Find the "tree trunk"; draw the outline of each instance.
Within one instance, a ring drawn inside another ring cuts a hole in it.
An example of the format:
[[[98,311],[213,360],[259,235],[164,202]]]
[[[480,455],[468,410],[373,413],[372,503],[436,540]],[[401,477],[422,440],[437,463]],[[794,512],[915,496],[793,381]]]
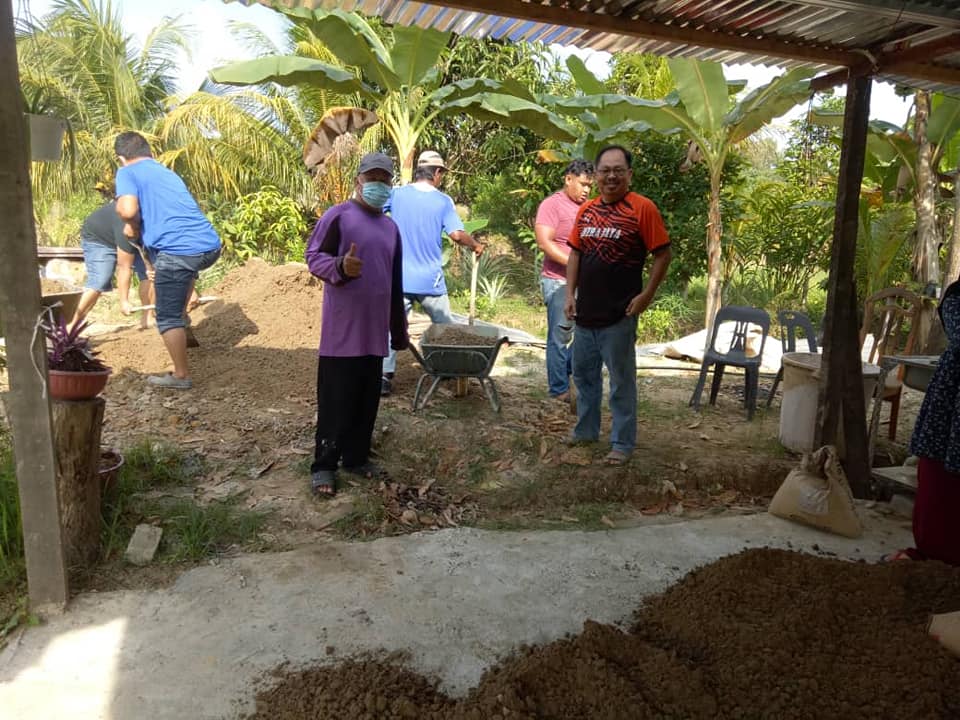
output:
[[[96,562],[99,555],[101,519],[101,491],[99,475],[100,441],[105,402],[102,398],[86,401],[53,401],[51,405],[56,452],[56,466],[62,529],[68,568],[88,567]]]
[[[714,319],[721,305],[722,299],[722,250],[721,246],[722,232],[720,201],[720,179],[719,174],[711,174],[711,189],[708,214],[707,241],[708,274],[705,323],[708,343],[712,332]]]
[[[918,91],[916,95],[915,140],[917,147],[916,187],[914,196],[917,234],[914,255],[914,277],[923,289],[921,294],[926,295],[929,288],[938,286],[941,279],[939,257],[940,238],[936,220],[936,177],[933,165],[933,148],[927,137],[927,124],[931,107],[929,91]],[[920,352],[924,352],[935,320],[935,302],[925,301],[921,309],[916,344]]]
[[[943,288],[960,279],[960,157],[958,157],[957,173],[954,177],[954,212],[952,230],[943,282]]]

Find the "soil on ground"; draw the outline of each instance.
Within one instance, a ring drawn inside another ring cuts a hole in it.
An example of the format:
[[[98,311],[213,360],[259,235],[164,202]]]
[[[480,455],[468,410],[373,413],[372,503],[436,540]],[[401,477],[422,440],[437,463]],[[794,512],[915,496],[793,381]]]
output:
[[[960,610],[960,569],[929,562],[868,565],[775,550],[749,550],[700,568],[640,608],[630,630],[588,621],[580,634],[543,646],[524,649],[490,669],[466,697],[454,700],[438,691],[436,683],[409,671],[395,660],[356,659],[341,664],[295,670],[281,669],[257,696],[255,712],[247,720],[430,718],[438,720],[565,720],[584,717],[599,720],[754,718],[934,719],[960,717],[960,662],[925,633],[929,613]]]
[[[146,376],[171,370],[168,355],[156,330],[139,330],[136,318],[118,327],[109,294],[94,307],[94,347],[114,372],[107,386],[103,445],[122,451],[142,442],[170,444],[188,456],[202,457],[205,471],[191,486],[162,490],[203,503],[230,500],[271,515],[259,546],[277,549],[316,540],[318,532],[361,539],[462,523],[491,528],[599,529],[649,522],[670,522],[717,513],[743,513],[761,510],[798,459],[779,447],[777,403],[748,422],[742,407],[742,377],[726,374],[717,405],[696,413],[688,407],[696,372],[660,371],[657,359],[646,360],[638,378],[638,445],[630,462],[622,467],[605,466],[610,413],[604,411],[599,444],[568,448],[564,443],[575,422],[568,405],[547,395],[543,348],[515,345],[501,348],[492,375],[502,399],[502,413],[494,414],[477,380],[469,379],[466,397],[458,397],[455,381],[443,381],[426,408],[414,414],[410,405],[422,371],[410,353],[400,353],[391,396],[382,399],[373,439],[375,459],[388,475],[366,480],[341,474],[338,497],[322,503],[309,496],[309,471],[316,415],[316,361],[323,288],[303,264],[271,265],[254,258],[202,292],[219,298],[192,312],[192,326],[201,346],[188,350],[194,389],[185,392],[151,387]],[[417,343],[430,321],[414,314],[411,323],[411,341]],[[909,432],[910,410],[901,411],[901,438]],[[475,343],[476,335],[450,327],[446,336],[462,333]],[[683,363],[670,359],[659,363],[674,367]]]
[[[388,472],[388,483],[341,476],[340,494],[333,502],[317,503],[308,492],[315,420],[316,352],[320,331],[322,286],[301,263],[273,266],[254,258],[202,292],[219,298],[192,313],[193,329],[201,347],[189,350],[194,387],[188,392],[151,388],[145,376],[170,370],[169,359],[157,332],[134,327],[108,328],[93,343],[114,373],[108,385],[104,444],[121,449],[143,440],[167,442],[186,452],[203,456],[208,471],[192,491],[200,502],[241,498],[248,507],[272,512],[269,546],[280,547],[315,540],[318,530],[348,537],[372,537],[464,522],[490,528],[597,528],[726,512],[753,512],[762,508],[796,461],[776,443],[778,412],[760,410],[752,423],[742,410],[742,378],[728,372],[717,406],[696,414],[687,407],[696,374],[642,371],[639,380],[638,446],[630,463],[620,468],[603,465],[610,414],[603,412],[602,442],[586,447],[566,447],[563,442],[575,422],[568,405],[547,395],[543,348],[512,346],[501,349],[492,375],[499,389],[504,410],[494,414],[478,382],[470,379],[466,397],[456,397],[456,383],[443,381],[427,408],[414,414],[410,405],[421,370],[410,353],[400,353],[391,396],[383,398],[373,440],[376,461]],[[414,314],[411,326],[412,342],[418,342],[429,321]],[[409,488],[418,489],[412,502],[395,500]],[[450,327],[447,338],[462,331]]]

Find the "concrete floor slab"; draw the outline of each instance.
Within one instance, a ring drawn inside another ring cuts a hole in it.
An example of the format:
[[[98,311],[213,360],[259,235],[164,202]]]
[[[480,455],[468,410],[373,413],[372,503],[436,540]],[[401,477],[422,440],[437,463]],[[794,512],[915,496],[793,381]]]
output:
[[[284,553],[248,555],[187,571],[169,589],[85,594],[74,601],[68,613],[19,635],[0,655],[0,716],[28,720],[68,717],[72,720],[195,719],[231,718],[252,707],[254,679],[283,661],[299,664],[333,660],[365,650],[406,650],[413,669],[440,677],[445,691],[460,694],[477,683],[484,669],[523,643],[544,643],[579,630],[586,619],[608,622],[627,621],[643,596],[659,592],[693,568],[744,548],[768,546],[834,553],[843,558],[875,561],[882,553],[911,543],[908,519],[864,511],[866,535],[856,541],[829,535],[763,514],[698,520],[603,532],[547,532],[499,533],[460,529],[383,539],[367,543],[325,543]]]

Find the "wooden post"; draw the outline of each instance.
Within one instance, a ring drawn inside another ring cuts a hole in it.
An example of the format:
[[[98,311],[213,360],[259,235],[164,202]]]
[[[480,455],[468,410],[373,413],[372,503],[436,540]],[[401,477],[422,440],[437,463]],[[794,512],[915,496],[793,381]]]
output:
[[[869,491],[869,466],[865,405],[860,354],[858,307],[854,270],[858,225],[860,190],[862,182],[870,104],[871,79],[868,75],[848,78],[834,229],[827,294],[827,303],[823,326],[823,355],[814,443],[815,448],[836,443],[842,408],[843,427],[846,452],[844,467],[854,495],[865,498]]]
[[[12,427],[23,528],[30,602],[35,611],[55,611],[63,608],[69,597],[60,527],[49,402],[45,394],[46,380],[45,344],[42,334],[35,336],[33,331],[40,312],[40,289],[28,159],[29,146],[21,102],[12,7],[12,0],[0,0],[0,96],[9,99],[0,106],[0,215],[5,220],[0,239],[0,312],[3,318],[10,388],[6,403]]]
[[[101,397],[92,400],[76,401],[57,400],[52,403],[53,434],[55,441],[58,490],[61,525],[68,568],[89,567],[99,558],[101,518],[101,491],[99,473],[100,444],[105,402]]]

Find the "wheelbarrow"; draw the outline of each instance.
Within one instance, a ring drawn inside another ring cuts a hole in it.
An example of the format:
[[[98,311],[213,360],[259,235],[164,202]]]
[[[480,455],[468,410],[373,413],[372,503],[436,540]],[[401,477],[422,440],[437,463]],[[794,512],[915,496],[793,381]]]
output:
[[[474,378],[478,379],[495,413],[500,413],[501,405],[496,385],[490,375],[501,347],[507,342],[507,337],[501,337],[497,328],[454,324],[431,324],[423,334],[419,352],[414,344],[410,343],[410,349],[423,371],[416,387],[413,402],[414,413],[423,408],[431,398],[441,380],[447,379]],[[451,327],[486,338],[496,339],[494,344],[478,342],[477,345],[443,344],[442,331]],[[424,388],[431,377],[432,381],[424,394]]]

